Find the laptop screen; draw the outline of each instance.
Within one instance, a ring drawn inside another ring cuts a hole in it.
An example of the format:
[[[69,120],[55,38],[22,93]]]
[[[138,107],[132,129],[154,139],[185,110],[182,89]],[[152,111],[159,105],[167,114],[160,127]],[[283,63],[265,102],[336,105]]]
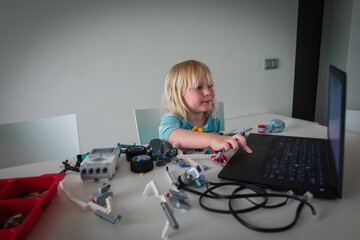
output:
[[[330,64],[329,81],[329,93],[328,126],[328,136],[334,158],[339,188],[341,188],[341,184],[343,171],[342,166],[344,147],[344,134],[345,114],[346,86],[346,73],[331,65]],[[339,193],[341,194],[341,189],[339,189]]]

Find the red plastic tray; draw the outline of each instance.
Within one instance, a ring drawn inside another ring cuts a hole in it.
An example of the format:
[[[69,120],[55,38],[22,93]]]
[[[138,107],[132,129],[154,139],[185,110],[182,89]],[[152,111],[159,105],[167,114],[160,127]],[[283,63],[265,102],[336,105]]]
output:
[[[41,216],[41,212],[45,210],[58,191],[58,183],[67,175],[64,173],[60,173],[56,174],[46,174],[41,176],[21,178],[5,179],[0,179],[0,219],[6,218],[10,218],[18,213],[26,217],[19,226],[8,228],[0,228],[0,239],[5,240],[18,240],[25,239],[33,227]],[[30,194],[37,193],[40,192],[43,194],[31,196],[27,195],[24,199],[24,194]],[[0,221],[0,227],[3,225]],[[46,190],[46,192],[42,191]]]

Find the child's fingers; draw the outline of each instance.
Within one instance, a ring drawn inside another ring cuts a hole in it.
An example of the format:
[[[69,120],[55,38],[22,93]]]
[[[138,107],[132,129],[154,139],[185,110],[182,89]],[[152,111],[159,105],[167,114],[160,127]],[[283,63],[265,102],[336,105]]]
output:
[[[252,153],[252,150],[246,145],[241,148],[243,149],[248,153]]]
[[[227,142],[227,143],[224,144],[222,149],[219,150],[229,151],[231,146],[231,144]]]
[[[229,151],[231,146],[233,150],[236,150],[239,146],[237,139],[233,138],[231,138],[228,140],[229,148],[229,150],[228,148]],[[227,151],[226,148],[225,151]]]
[[[237,134],[235,135],[238,142],[238,146],[245,150],[246,152],[251,153],[252,153],[252,150],[248,147],[246,143],[246,139],[242,136],[239,134]]]

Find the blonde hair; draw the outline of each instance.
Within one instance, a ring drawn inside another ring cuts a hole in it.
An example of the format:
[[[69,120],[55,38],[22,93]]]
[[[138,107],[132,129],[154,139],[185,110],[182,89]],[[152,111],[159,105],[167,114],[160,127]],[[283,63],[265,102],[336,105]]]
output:
[[[183,97],[189,89],[198,87],[197,86],[200,78],[205,75],[209,85],[213,87],[214,83],[211,72],[207,66],[203,63],[199,61],[192,60],[188,60],[177,64],[172,67],[167,74],[165,81],[164,92],[164,98],[165,106],[168,112],[175,114],[181,118],[187,120],[186,112],[188,110],[183,100]],[[216,118],[216,106],[217,104],[215,99],[213,99],[211,109],[211,114],[212,118]]]

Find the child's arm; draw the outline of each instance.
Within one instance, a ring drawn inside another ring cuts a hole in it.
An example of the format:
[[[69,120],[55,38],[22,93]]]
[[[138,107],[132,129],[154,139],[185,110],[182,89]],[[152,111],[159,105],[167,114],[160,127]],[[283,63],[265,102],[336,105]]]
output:
[[[201,132],[197,132],[179,128],[172,131],[167,141],[171,144],[176,143],[177,147],[184,148],[198,149],[203,148],[207,148],[209,147],[216,151],[224,150],[227,151],[232,147],[234,151],[239,147],[245,150],[246,152],[251,153],[252,151],[246,144],[245,138],[239,134],[236,134],[232,136],[217,135],[215,134]]]

